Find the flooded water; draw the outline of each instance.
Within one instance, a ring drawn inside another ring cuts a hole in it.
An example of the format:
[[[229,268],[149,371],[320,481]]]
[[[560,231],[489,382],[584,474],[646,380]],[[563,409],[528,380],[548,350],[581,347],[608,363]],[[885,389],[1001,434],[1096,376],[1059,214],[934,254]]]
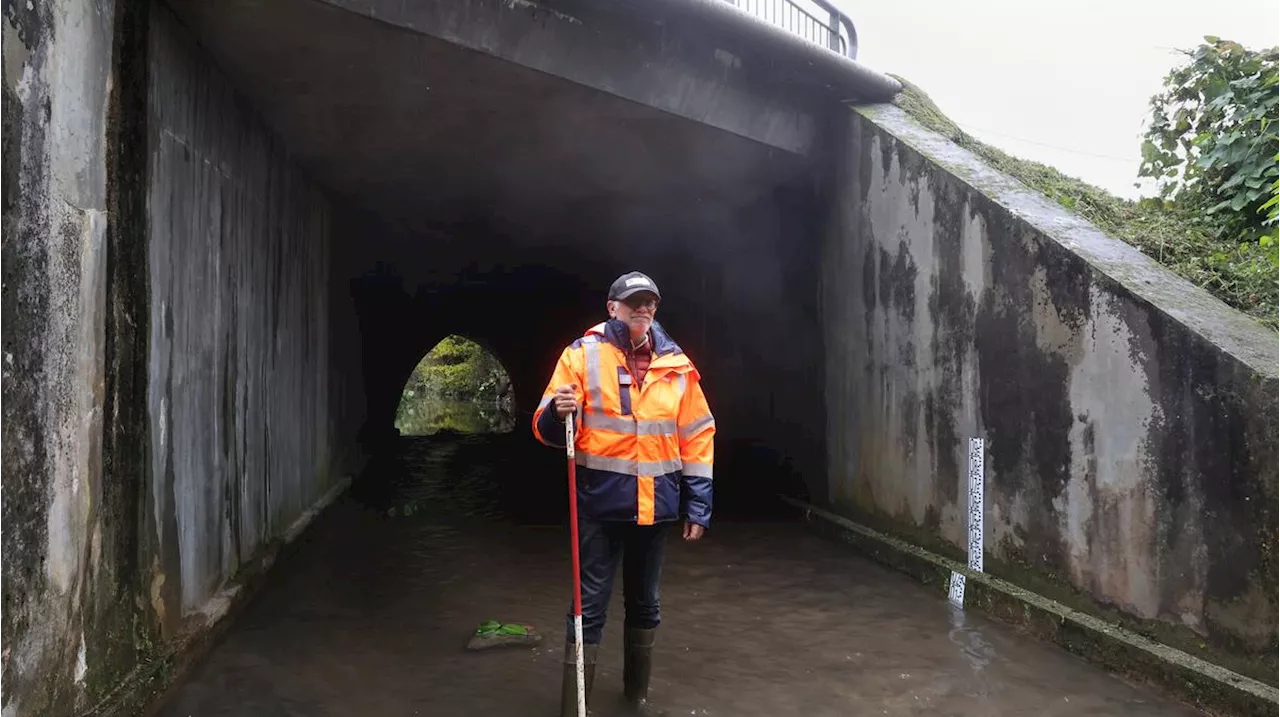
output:
[[[160,712],[164,717],[338,715],[548,716],[557,715],[563,618],[571,589],[562,457],[553,450],[537,450],[519,434],[403,440],[401,452],[372,466],[369,477],[316,522],[204,662],[193,671]],[[892,715],[1001,716],[1006,715],[1191,716],[1199,712],[1118,679],[1058,649],[979,616],[953,609],[940,593],[856,556],[845,546],[818,537],[783,514],[755,513],[749,522],[724,514],[700,544],[671,540],[662,584],[663,623],[658,636],[651,693],[673,715]],[[621,714],[621,599],[616,589],[597,671],[593,714]],[[463,647],[477,624],[487,619],[533,623],[546,637],[538,647],[468,652]]]

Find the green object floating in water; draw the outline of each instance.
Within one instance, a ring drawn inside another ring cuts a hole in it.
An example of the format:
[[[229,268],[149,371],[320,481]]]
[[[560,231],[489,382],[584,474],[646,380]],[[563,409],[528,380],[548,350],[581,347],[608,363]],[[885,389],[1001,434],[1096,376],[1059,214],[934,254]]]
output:
[[[504,623],[494,620],[487,620],[479,625],[467,645],[468,649],[475,650],[501,646],[529,646],[537,644],[541,641],[542,637],[532,626],[515,623]]]

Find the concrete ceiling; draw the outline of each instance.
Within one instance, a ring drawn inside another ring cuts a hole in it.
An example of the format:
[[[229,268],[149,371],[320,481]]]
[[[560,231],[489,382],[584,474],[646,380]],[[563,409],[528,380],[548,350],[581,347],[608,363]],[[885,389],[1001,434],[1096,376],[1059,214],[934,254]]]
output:
[[[227,0],[217,3],[171,0],[170,4],[308,170],[336,196],[415,231],[440,230],[453,235],[529,244],[592,241],[604,235],[623,240],[693,232],[702,218],[734,210],[806,169],[802,157],[596,90],[312,0]]]

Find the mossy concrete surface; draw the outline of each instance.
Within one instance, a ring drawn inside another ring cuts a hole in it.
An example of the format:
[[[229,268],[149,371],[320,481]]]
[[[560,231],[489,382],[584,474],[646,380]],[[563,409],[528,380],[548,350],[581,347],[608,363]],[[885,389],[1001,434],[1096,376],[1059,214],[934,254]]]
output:
[[[944,600],[952,572],[966,576],[965,608],[974,608],[1060,646],[1102,667],[1153,684],[1215,715],[1275,715],[1280,707],[1276,688],[1264,684],[1066,606],[988,574],[971,570],[964,564],[860,524],[822,508],[783,495],[782,499],[802,511],[805,519],[818,533],[849,543],[861,553],[937,589]]]
[[[827,487],[819,502],[866,524],[944,555],[965,544],[967,438],[985,439],[987,570],[1012,583],[1273,686],[1276,673],[1277,342],[1275,333],[1227,306],[1138,251],[1042,196],[892,105],[852,108],[834,151],[831,212],[822,242],[820,302],[823,333]]]

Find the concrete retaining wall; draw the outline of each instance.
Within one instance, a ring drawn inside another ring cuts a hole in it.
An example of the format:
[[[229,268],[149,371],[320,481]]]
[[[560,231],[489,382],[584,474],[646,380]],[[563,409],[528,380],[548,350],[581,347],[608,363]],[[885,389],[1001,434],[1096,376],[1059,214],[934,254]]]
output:
[[[966,441],[972,436],[987,438],[986,557],[989,570],[1023,587],[1133,626],[1164,641],[1274,684],[1276,672],[1277,336],[1168,272],[1130,246],[1110,238],[885,105],[850,113],[835,175],[836,199],[825,240],[821,293],[826,357],[828,502],[847,514],[956,557],[962,554],[966,524]]]

